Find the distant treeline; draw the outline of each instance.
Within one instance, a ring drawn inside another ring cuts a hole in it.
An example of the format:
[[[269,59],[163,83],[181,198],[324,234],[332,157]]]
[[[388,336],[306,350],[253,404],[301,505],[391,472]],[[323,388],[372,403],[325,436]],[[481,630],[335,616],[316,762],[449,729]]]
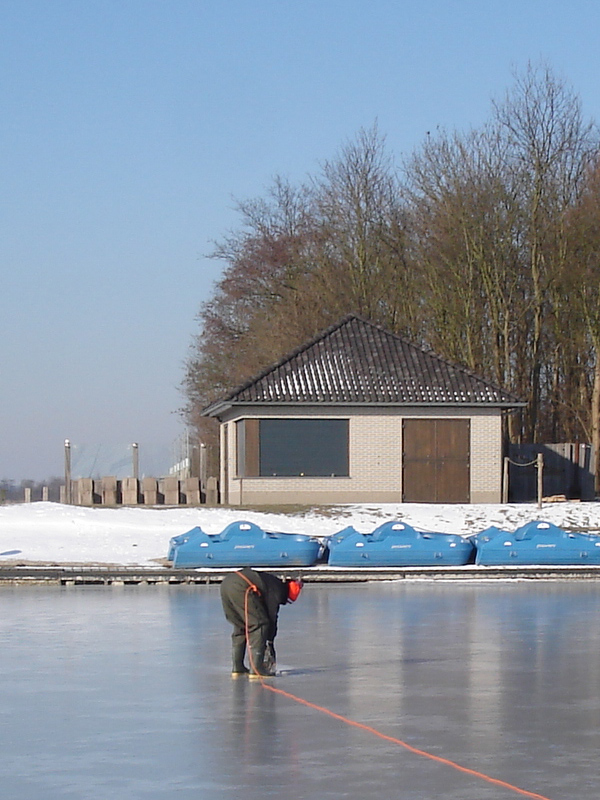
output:
[[[54,502],[60,502],[60,488],[64,483],[64,478],[53,477],[46,480],[38,482],[33,480],[23,480],[19,482],[8,479],[4,479],[0,480],[0,503],[9,502],[23,502],[25,495],[25,489],[31,489],[31,499],[34,501],[42,501],[44,487],[48,487],[48,500]]]
[[[349,313],[355,313],[476,372],[527,401],[526,412],[509,417],[506,434],[512,442],[592,442],[598,452],[600,401],[600,143],[597,125],[583,119],[578,96],[545,65],[529,65],[502,99],[494,102],[488,123],[464,133],[435,130],[426,133],[422,145],[397,168],[377,127],[363,132],[299,186],[278,177],[264,197],[239,203],[240,226],[218,243],[213,256],[224,261],[225,269],[212,297],[200,307],[199,331],[192,344],[184,383],[188,421],[209,444],[212,421],[201,418],[201,409]]]

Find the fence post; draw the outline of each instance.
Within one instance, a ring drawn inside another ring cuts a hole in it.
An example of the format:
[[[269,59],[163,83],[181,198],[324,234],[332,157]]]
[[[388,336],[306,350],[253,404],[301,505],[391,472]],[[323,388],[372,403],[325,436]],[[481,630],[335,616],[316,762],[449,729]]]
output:
[[[156,505],[158,502],[157,479],[149,477],[144,477],[142,480],[142,487],[143,501],[145,505]]]
[[[116,476],[106,476],[101,479],[102,489],[102,505],[112,506],[117,505],[119,501],[118,494],[118,482]]]
[[[206,499],[206,503],[209,505],[219,505],[219,500],[218,479],[212,476],[207,478]]]
[[[92,506],[94,501],[94,482],[92,478],[80,478],[77,483],[78,485],[78,504],[85,506]]]
[[[199,466],[200,488],[201,494],[205,494],[206,490],[207,470],[207,451],[205,442],[200,444],[199,461]]]
[[[72,501],[71,471],[71,447],[69,439],[65,439],[64,445],[65,461],[65,498],[64,502],[71,505]]]
[[[132,445],[133,474],[133,478],[137,481],[139,480],[139,446],[137,442],[133,442]]]
[[[125,505],[137,505],[139,502],[139,483],[138,479],[134,477],[135,478],[126,478],[122,479],[121,485],[122,503]]]
[[[542,508],[543,486],[543,454],[538,452],[537,457],[537,484],[538,504],[538,508]]]
[[[201,502],[200,479],[197,477],[189,477],[181,480],[180,485],[184,502],[188,505],[199,505]]]
[[[179,479],[174,476],[162,477],[159,485],[160,487],[160,491],[164,496],[164,505],[180,505],[180,486]]]
[[[505,456],[504,458],[503,467],[502,494],[502,503],[505,504],[508,502],[509,488],[509,464],[510,458]]]

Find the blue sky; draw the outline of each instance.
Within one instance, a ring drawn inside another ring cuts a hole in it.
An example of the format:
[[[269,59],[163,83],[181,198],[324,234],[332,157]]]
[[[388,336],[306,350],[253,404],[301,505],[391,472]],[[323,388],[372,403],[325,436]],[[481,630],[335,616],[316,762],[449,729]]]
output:
[[[223,265],[208,258],[213,243],[238,223],[233,200],[261,196],[278,173],[298,183],[375,120],[397,162],[419,146],[428,131],[475,128],[489,118],[491,99],[502,96],[529,61],[544,61],[580,95],[585,118],[600,119],[600,6],[595,2],[448,0],[369,0],[305,0],[301,3],[243,0],[0,0],[0,154],[2,263],[0,289],[0,478],[42,478],[62,474],[64,438],[82,451],[117,450],[138,441],[143,472],[161,469],[148,461],[150,453],[166,452],[182,430],[177,410],[184,402],[179,389],[200,303],[209,298]]]

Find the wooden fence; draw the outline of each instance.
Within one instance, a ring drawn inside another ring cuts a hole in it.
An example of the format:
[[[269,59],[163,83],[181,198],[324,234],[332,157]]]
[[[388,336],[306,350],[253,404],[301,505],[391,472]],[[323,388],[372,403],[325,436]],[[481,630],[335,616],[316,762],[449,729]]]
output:
[[[563,495],[568,499],[578,499],[584,501],[593,501],[595,497],[594,477],[595,467],[593,452],[590,444],[570,443],[554,443],[550,444],[537,444],[509,445],[508,502],[530,502],[536,500],[538,493],[538,480],[537,459],[540,453],[543,458],[542,487],[542,497],[553,497]]]
[[[140,480],[133,478],[118,479],[110,476],[97,479],[83,478],[71,481],[69,485],[62,486],[60,501],[69,504],[84,506],[155,506],[159,505],[170,506],[190,505],[195,506],[205,504],[218,505],[218,483],[216,478],[207,478],[206,487],[202,487],[199,478],[187,478],[167,477],[158,479],[149,477]]]

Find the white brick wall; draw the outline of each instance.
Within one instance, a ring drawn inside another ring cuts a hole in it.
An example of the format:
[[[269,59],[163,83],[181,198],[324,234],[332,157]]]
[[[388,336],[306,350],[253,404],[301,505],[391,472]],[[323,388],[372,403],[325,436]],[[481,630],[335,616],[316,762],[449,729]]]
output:
[[[229,504],[370,502],[400,502],[402,497],[402,422],[404,417],[433,418],[450,417],[459,418],[467,416],[471,421],[471,502],[501,502],[501,412],[491,409],[471,409],[460,414],[457,409],[433,409],[427,414],[424,409],[374,408],[345,408],[342,413],[337,407],[320,406],[303,409],[300,415],[297,407],[271,409],[261,408],[236,409],[235,417],[228,424],[227,446],[229,463]],[[235,418],[268,417],[318,417],[349,418],[349,442],[350,476],[337,478],[238,478],[235,474],[236,457]]]
[[[353,482],[363,487],[365,491],[379,491],[392,492],[397,495],[397,501],[401,500],[402,466],[402,420],[395,415],[389,414],[374,413],[367,415],[358,415],[352,418],[350,424],[350,472]]]
[[[492,502],[496,503],[501,502],[502,446],[501,417],[499,413],[494,414],[482,412],[471,417],[471,502]]]

